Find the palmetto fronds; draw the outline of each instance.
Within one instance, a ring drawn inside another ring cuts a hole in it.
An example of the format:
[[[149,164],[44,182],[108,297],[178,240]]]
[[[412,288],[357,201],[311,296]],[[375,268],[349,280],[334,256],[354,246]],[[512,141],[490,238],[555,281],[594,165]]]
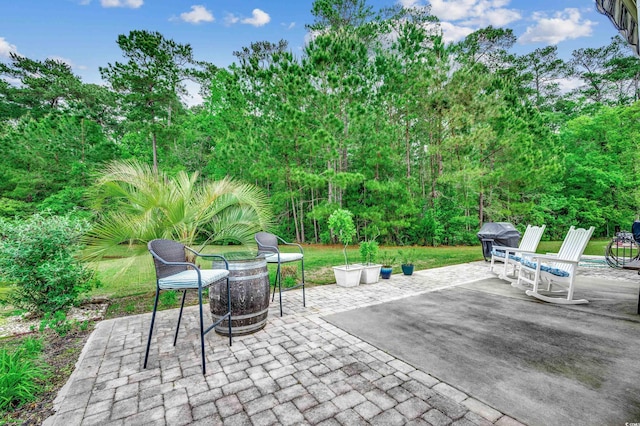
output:
[[[135,161],[118,161],[107,165],[97,179],[94,200],[98,206],[109,205],[108,213],[104,214],[86,237],[87,255],[91,258],[99,258],[115,246],[125,243],[145,243],[156,238],[174,239],[190,246],[224,241],[251,245],[255,233],[271,226],[271,211],[268,198],[258,187],[226,178],[218,181],[199,180],[197,173],[178,172],[174,177],[161,172],[155,174],[150,167]]]

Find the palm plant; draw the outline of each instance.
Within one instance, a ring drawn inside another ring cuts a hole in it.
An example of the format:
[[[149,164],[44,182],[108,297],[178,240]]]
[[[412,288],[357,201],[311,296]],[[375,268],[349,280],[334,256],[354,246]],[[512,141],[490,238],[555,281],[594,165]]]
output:
[[[156,238],[174,239],[192,247],[197,241],[202,245],[219,242],[234,242],[247,245],[252,243],[254,234],[270,227],[271,213],[267,196],[258,187],[226,178],[218,181],[198,181],[198,173],[189,174],[182,171],[173,176],[160,172],[155,172],[148,166],[135,161],[117,161],[107,165],[97,178],[94,195],[95,207],[109,206],[85,238],[88,258],[99,258],[116,246],[125,243],[145,243]]]

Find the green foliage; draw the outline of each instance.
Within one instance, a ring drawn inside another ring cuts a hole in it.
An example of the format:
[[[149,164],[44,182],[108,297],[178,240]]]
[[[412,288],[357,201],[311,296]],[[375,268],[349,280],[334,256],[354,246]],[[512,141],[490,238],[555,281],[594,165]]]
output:
[[[392,255],[390,251],[386,250],[385,250],[381,252],[381,261],[382,267],[388,268],[393,266],[394,261],[395,263],[396,257]]]
[[[345,265],[349,265],[346,250],[348,245],[353,239],[357,232],[353,220],[353,215],[349,210],[343,209],[337,209],[329,216],[328,223],[329,229],[331,229],[336,235],[338,239],[344,246],[343,250],[345,261]]]
[[[33,212],[33,204],[22,201],[4,197],[0,197],[0,217],[8,218],[21,217],[27,216]]]
[[[40,321],[39,330],[41,332],[48,328],[54,331],[58,336],[63,337],[67,335],[73,328],[76,324],[77,321],[69,320],[67,317],[65,312],[61,311],[57,311],[53,312],[46,312],[42,320]]]
[[[34,400],[41,389],[41,385],[40,381],[44,379],[48,373],[47,367],[41,364],[37,359],[43,345],[40,341],[32,339],[26,339],[21,346],[12,351],[5,348],[0,348],[0,411],[10,411],[30,401]]]
[[[353,220],[353,215],[349,210],[343,209],[337,209],[329,216],[328,223],[329,228],[336,234],[338,239],[342,244],[347,245],[352,242],[353,239],[356,234],[356,229]]]
[[[54,214],[62,215],[71,211],[85,204],[86,189],[82,187],[68,187],[48,197],[41,202],[38,207],[39,207],[40,211],[47,211]]]
[[[359,249],[362,262],[367,265],[374,264],[376,260],[378,254],[379,248],[378,242],[374,240],[365,241],[361,243]]]
[[[98,284],[93,278],[93,273],[75,257],[80,248],[79,239],[90,228],[86,221],[63,216],[56,216],[41,214],[36,214],[24,220],[8,221],[0,219],[0,272],[5,280],[11,284],[11,290],[8,296],[8,302],[16,308],[24,309],[40,314],[49,312],[64,311],[78,302],[81,294],[90,290]]]
[[[124,63],[116,62],[100,69],[101,75],[118,95],[121,102],[125,107],[124,112],[133,131],[151,135],[150,148],[145,151],[151,154],[154,170],[158,170],[158,145],[164,146],[167,140],[177,136],[172,127],[172,118],[184,108],[178,98],[186,93],[185,79],[201,74],[195,70],[199,64],[193,56],[193,50],[189,44],[181,44],[166,38],[161,33],[142,30],[133,30],[127,35],[122,34],[118,36],[117,43],[128,62]]]
[[[398,250],[398,256],[400,257],[402,266],[403,265],[413,265],[416,257],[416,252],[414,248],[410,248],[408,249],[404,249]]]
[[[253,244],[255,232],[269,228],[271,219],[270,205],[263,191],[256,186],[225,179],[218,181],[198,180],[198,173],[178,172],[174,177],[162,172],[153,172],[150,167],[136,161],[116,162],[106,165],[97,180],[93,201],[98,208],[107,203],[116,206],[105,212],[86,236],[87,248],[86,255],[92,258],[99,258],[108,250],[127,242],[147,242],[156,238],[175,239],[191,247],[197,242],[208,243],[232,243]]]
[[[511,51],[516,39],[509,28],[482,28],[456,43],[445,42],[429,9],[400,6],[376,10],[365,0],[317,0],[312,3],[312,21],[307,26],[318,34],[296,55],[285,40],[252,42],[233,53],[239,60],[226,70],[196,59],[190,45],[178,43],[156,32],[135,30],[116,38],[124,58],[99,69],[109,86],[83,84],[66,64],[54,60],[38,61],[13,55],[0,66],[0,182],[0,217],[23,216],[46,209],[61,213],[75,208],[87,212],[83,195],[91,184],[93,172],[114,158],[150,164],[170,179],[201,173],[206,179],[251,182],[268,194],[279,233],[301,242],[330,242],[329,215],[340,206],[352,212],[357,236],[373,223],[379,228],[381,244],[412,245],[474,245],[480,222],[509,221],[522,228],[528,223],[547,224],[548,235],[561,238],[570,225],[597,226],[596,235],[611,235],[616,226],[627,227],[638,213],[640,173],[637,158],[640,59],[627,52],[619,36],[601,48],[576,50],[568,62],[559,58],[555,46],[546,46],[520,56]],[[193,209],[185,208],[172,222],[164,219],[190,203],[173,199],[170,207],[147,210],[146,231],[159,218],[166,235],[170,223],[194,240],[203,241],[219,231],[216,220],[192,235]],[[113,194],[96,207],[101,226],[123,224],[109,213],[122,200]],[[188,108],[183,98],[187,78],[201,82],[204,104]],[[582,83],[574,90],[565,93],[558,88],[566,77]],[[128,203],[149,202],[150,192],[141,191],[141,200],[131,196]],[[128,229],[120,238],[133,235]]]

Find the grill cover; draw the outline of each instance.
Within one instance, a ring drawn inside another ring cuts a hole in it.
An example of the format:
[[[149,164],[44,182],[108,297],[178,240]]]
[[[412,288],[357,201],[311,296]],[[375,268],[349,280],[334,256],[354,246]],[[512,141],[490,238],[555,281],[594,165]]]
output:
[[[640,245],[640,221],[635,221],[632,225],[632,229],[633,237],[636,243]]]
[[[490,259],[493,245],[507,246],[510,247],[518,247],[521,234],[511,223],[505,222],[487,222],[481,228],[477,235],[482,244],[483,256],[486,261]]]

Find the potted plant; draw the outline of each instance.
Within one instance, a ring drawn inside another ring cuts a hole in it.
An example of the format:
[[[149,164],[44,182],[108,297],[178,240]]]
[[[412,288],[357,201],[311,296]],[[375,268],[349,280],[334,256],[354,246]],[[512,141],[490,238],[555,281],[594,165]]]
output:
[[[395,260],[395,257],[391,256],[389,252],[383,252],[381,258],[381,267],[380,274],[383,279],[389,279],[392,273],[392,266]]]
[[[398,253],[401,259],[401,267],[404,275],[412,275],[414,270],[414,266],[413,262],[415,257],[415,249],[409,249],[407,250],[399,250]]]
[[[374,239],[364,241],[360,245],[360,253],[363,264],[361,277],[359,283],[368,284],[376,283],[380,277],[381,264],[375,264],[375,262],[379,248],[377,241]]]
[[[336,209],[329,217],[328,222],[328,226],[338,239],[344,246],[343,251],[345,262],[344,266],[333,267],[337,285],[345,287],[354,287],[359,284],[362,271],[362,266],[349,265],[347,254],[347,249],[348,245],[353,239],[356,233],[356,229],[353,220],[353,215],[349,210],[343,209]]]

